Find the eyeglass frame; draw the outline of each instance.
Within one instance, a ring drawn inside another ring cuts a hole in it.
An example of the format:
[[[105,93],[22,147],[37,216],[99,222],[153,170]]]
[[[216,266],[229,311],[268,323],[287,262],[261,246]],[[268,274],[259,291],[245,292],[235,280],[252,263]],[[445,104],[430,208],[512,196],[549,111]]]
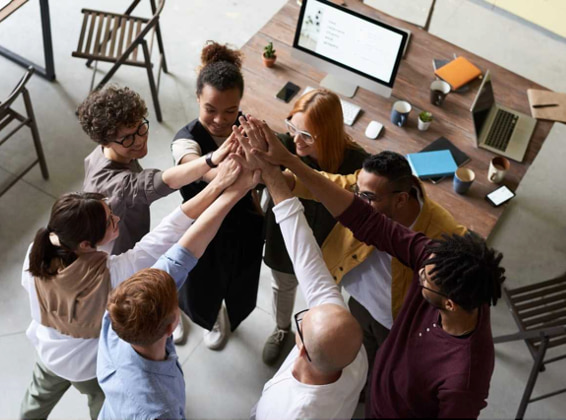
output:
[[[447,299],[451,299],[450,296],[442,292],[432,289],[423,285],[425,281],[430,283],[431,282],[426,276],[426,270],[424,265],[418,272],[419,278],[419,286],[424,289],[444,297]]]
[[[305,143],[309,145],[310,145],[314,144],[315,140],[315,138],[312,134],[307,131],[303,130],[300,130],[292,124],[289,118],[288,118],[284,120],[284,121],[289,133],[291,136],[300,135]]]
[[[134,133],[124,136],[119,140],[113,140],[110,142],[115,143],[116,143],[120,145],[125,148],[129,148],[133,146],[135,144],[136,136],[142,137],[146,135],[149,131],[149,121],[145,118],[143,118],[143,122],[139,125],[135,133]],[[132,143],[128,145],[123,144],[130,138],[134,139],[130,142]],[[147,127],[147,129],[144,133],[140,133],[141,128],[143,127]]]
[[[298,333],[306,355],[308,362],[312,362],[305,345],[303,336],[302,331],[300,327],[300,322],[302,325],[302,321],[304,316],[303,314],[307,312],[310,309],[305,309],[294,314],[294,318],[297,330]],[[300,319],[298,318],[301,317]]]
[[[396,190],[388,192],[385,194],[378,197],[378,196],[372,193],[363,192],[359,190],[357,183],[350,185],[350,191],[356,195],[356,196],[361,198],[367,202],[369,204],[370,204],[375,201],[376,202],[381,202],[387,195],[405,192],[400,190]],[[369,195],[370,194],[374,195],[373,196],[373,197]]]

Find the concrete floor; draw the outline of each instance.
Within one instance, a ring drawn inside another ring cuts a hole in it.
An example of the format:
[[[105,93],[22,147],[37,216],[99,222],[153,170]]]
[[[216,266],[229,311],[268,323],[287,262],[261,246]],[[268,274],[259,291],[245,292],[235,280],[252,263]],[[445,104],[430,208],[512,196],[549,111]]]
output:
[[[57,82],[51,84],[35,76],[28,85],[32,97],[51,176],[49,182],[42,179],[36,167],[0,198],[0,253],[3,257],[0,268],[0,385],[0,418],[16,418],[21,399],[30,379],[35,353],[24,333],[30,319],[27,296],[20,285],[20,273],[25,251],[38,228],[46,224],[54,199],[64,192],[81,189],[83,174],[83,159],[94,147],[79,126],[74,111],[87,94],[91,71],[84,66],[84,61],[70,57],[78,39],[80,8],[86,7],[120,11],[112,0],[99,0],[95,6],[85,0],[50,2]],[[150,112],[151,130],[150,152],[143,162],[144,167],[166,168],[172,164],[169,148],[170,140],[179,127],[197,116],[197,104],[194,96],[196,72],[201,47],[208,38],[241,46],[284,4],[284,0],[192,0],[188,2],[169,0],[163,13],[163,30],[171,73],[161,79],[160,98],[165,121],[159,125],[155,120],[145,71],[134,68],[122,68],[113,79],[115,83],[132,87],[146,98]],[[565,125],[556,124],[489,241],[504,253],[509,286],[549,278],[566,270],[565,212],[566,196],[562,181],[566,175]],[[252,405],[257,401],[264,383],[275,372],[261,363],[261,352],[264,340],[272,329],[269,276],[263,269],[257,308],[230,339],[222,352],[210,352],[202,343],[202,329],[192,324],[188,343],[178,349],[186,378],[188,418],[246,418]],[[563,70],[566,66],[566,42],[489,7],[480,1],[437,0],[430,28],[431,32],[555,90],[566,92]],[[524,343],[518,342],[496,346],[496,364],[488,406],[481,414],[481,418],[513,418],[531,365],[531,360]],[[30,2],[0,26],[0,44],[11,48],[38,62],[42,61],[41,40],[37,2]],[[23,129],[17,141],[11,141],[0,147],[0,185],[30,158],[31,139]],[[88,418],[86,400],[71,389],[53,411],[53,419]],[[566,418],[566,401],[556,397],[531,405],[526,414],[532,418]],[[0,98],[6,97],[24,70],[0,56]],[[535,392],[545,392],[564,383],[565,364],[558,363],[541,375]],[[494,336],[516,329],[503,301],[492,312]],[[152,205],[152,219],[154,224],[179,203],[179,197],[174,194]],[[300,296],[296,307],[304,306]]]

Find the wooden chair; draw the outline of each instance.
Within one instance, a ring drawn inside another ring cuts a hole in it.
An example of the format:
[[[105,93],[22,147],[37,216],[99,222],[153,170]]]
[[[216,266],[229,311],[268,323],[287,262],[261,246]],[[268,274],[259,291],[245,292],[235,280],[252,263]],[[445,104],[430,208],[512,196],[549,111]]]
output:
[[[524,340],[532,356],[534,361],[516,417],[518,420],[523,418],[528,404],[566,392],[565,388],[533,398],[531,397],[539,372],[545,371],[545,365],[566,358],[566,353],[545,360],[547,349],[566,346],[566,272],[557,278],[539,283],[513,289],[503,288],[503,296],[507,303],[514,319],[519,329],[519,333],[494,338],[494,343],[499,343],[518,340]]]
[[[93,90],[97,61],[109,62],[114,64],[104,77],[96,86],[96,91],[104,86],[122,65],[145,67],[148,75],[157,121],[162,122],[162,116],[158,96],[158,91],[161,69],[167,74],[167,67],[159,22],[159,18],[166,0],[160,0],[157,8],[154,0],[150,0],[153,16],[149,18],[137,17],[130,15],[141,0],[134,0],[124,14],[119,14],[88,9],[81,9],[84,16],[77,49],[71,56],[88,59],[86,64],[89,68],[93,60],[96,62],[90,89]],[[153,65],[151,61],[152,51],[155,38],[157,41],[160,58],[156,84],[153,72]]]
[[[30,66],[7,99],[0,103],[0,132],[6,128],[14,121],[18,123],[8,134],[0,139],[0,146],[22,128],[26,126],[30,128],[37,156],[35,160],[15,177],[9,184],[0,190],[0,197],[33,167],[38,163],[40,164],[41,172],[44,179],[48,179],[49,175],[42,147],[29,93],[25,87],[26,84],[36,70]],[[12,103],[20,96],[22,96],[27,116],[21,114],[11,107]]]

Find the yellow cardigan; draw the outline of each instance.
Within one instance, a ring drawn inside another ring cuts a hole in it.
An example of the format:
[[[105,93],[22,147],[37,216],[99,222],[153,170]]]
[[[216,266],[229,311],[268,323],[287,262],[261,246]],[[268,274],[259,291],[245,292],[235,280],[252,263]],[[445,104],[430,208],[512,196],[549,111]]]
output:
[[[367,245],[355,239],[351,231],[343,226],[337,223],[324,242],[321,248],[325,262],[337,283],[341,282],[343,276],[366,259],[375,248]],[[429,199],[420,181],[415,178],[423,200],[423,205],[419,215],[414,224],[413,230],[422,233],[431,238],[440,238],[443,233],[463,235],[466,231],[465,227],[457,223],[451,214],[437,203]],[[392,270],[391,302],[393,319],[398,315],[411,282],[413,275],[412,270],[404,265],[397,258],[392,258],[391,266]],[[348,189],[356,183],[359,170],[355,174],[339,175],[320,172],[324,176],[344,188]],[[295,176],[295,186],[293,192],[298,197],[308,199],[314,199],[312,194]]]

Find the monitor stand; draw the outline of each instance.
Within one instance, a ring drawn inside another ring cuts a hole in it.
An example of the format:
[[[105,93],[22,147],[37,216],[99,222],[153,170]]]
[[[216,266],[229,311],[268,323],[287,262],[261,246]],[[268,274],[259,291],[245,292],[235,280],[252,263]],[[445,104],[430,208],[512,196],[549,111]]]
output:
[[[321,86],[346,97],[352,98],[355,94],[357,90],[358,86],[349,82],[348,82],[341,78],[335,76],[329,73],[326,77],[321,80],[320,85]]]

